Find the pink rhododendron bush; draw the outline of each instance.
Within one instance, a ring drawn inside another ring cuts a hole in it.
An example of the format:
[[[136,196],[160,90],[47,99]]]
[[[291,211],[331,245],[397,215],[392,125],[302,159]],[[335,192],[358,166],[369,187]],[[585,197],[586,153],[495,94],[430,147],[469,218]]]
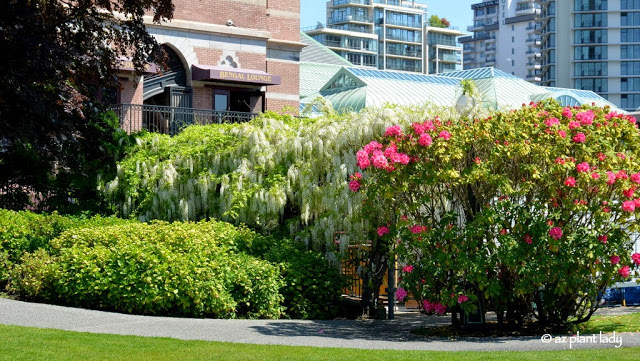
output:
[[[350,190],[366,195],[364,214],[374,225],[370,235],[374,248],[396,253],[402,268],[397,298],[414,297],[422,306],[424,312],[442,314],[450,312],[454,323],[459,321],[458,315],[489,309],[497,311],[499,321],[518,326],[535,319],[542,325],[561,326],[587,320],[598,306],[604,290],[615,283],[639,275],[640,254],[632,254],[633,234],[638,231],[640,216],[640,134],[635,119],[605,109],[592,107],[564,108],[553,102],[543,102],[486,118],[451,121],[435,118],[408,127],[394,126],[388,128],[383,137],[376,139],[357,152],[359,173],[351,177]]]

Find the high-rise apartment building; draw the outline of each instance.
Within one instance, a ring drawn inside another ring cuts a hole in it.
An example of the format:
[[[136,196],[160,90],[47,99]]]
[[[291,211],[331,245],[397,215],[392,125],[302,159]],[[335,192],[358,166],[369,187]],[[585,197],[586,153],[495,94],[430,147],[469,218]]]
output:
[[[424,30],[425,36],[425,58],[424,56],[426,66],[425,73],[430,74],[435,74],[458,70],[462,70],[462,47],[457,43],[457,38],[465,34],[455,29],[430,26],[425,26]]]
[[[640,0],[573,0],[551,1],[536,0],[543,7],[540,19],[542,42],[542,68],[541,75],[542,85],[574,88],[594,91],[619,107],[628,111],[634,111],[640,107]]]
[[[458,39],[463,45],[464,61],[463,65],[464,69],[471,69],[492,66],[516,76],[534,82],[540,81],[539,73],[541,68],[540,38],[536,31],[536,23],[540,11],[540,7],[535,0],[492,0],[471,5],[471,9],[474,13],[474,23],[466,29],[474,34]]]
[[[319,24],[315,29],[304,31],[310,36],[331,49],[355,65],[386,70],[395,70],[426,73],[425,52],[425,33],[424,29],[427,6],[414,1],[402,0],[329,0],[327,4],[327,26]]]

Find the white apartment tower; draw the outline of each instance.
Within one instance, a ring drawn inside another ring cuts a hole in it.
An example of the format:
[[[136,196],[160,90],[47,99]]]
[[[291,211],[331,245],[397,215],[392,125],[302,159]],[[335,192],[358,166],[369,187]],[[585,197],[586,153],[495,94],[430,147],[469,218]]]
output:
[[[634,111],[640,107],[640,0],[570,0],[548,1],[536,0],[543,7],[540,19],[543,57],[541,76],[541,85],[592,90],[619,107],[628,111]]]
[[[470,7],[474,13],[474,24],[466,29],[474,34],[458,39],[463,45],[464,61],[463,65],[464,69],[471,69],[491,66],[536,83],[541,80],[539,74],[541,67],[540,36],[536,33],[537,19],[540,13],[540,7],[535,0],[493,0],[474,4]]]
[[[327,4],[327,25],[318,24],[315,29],[305,30],[306,34],[328,47],[357,66],[370,67],[385,70],[395,70],[425,73],[424,51],[425,33],[423,27],[425,23],[427,6],[414,1],[402,0],[329,0]]]

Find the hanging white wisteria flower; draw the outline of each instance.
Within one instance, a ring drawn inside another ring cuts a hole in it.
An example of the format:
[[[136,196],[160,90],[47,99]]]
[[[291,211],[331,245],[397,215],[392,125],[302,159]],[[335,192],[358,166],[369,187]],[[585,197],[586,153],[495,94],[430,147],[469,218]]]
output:
[[[279,227],[305,240],[321,247],[339,238],[341,247],[351,240],[362,241],[365,228],[361,215],[362,197],[350,191],[348,176],[357,171],[355,152],[372,139],[383,134],[388,126],[396,124],[407,125],[432,118],[437,114],[448,119],[457,119],[457,110],[426,105],[409,107],[387,106],[339,116],[332,112],[323,117],[311,119],[297,119],[293,117],[268,113],[248,123],[199,126],[191,126],[175,137],[158,134],[145,134],[138,138],[135,146],[118,166],[116,179],[105,181],[102,191],[125,218],[133,216],[145,221],[153,219],[191,221],[214,218],[236,223],[244,223],[267,232]]]

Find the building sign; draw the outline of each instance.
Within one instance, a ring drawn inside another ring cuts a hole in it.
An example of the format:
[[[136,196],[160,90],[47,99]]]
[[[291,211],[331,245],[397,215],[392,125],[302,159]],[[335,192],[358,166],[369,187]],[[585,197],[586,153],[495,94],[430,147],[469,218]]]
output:
[[[193,65],[192,72],[192,80],[214,80],[246,83],[270,85],[277,85],[281,83],[281,77],[279,76],[269,74],[261,71],[228,68],[197,65]]]
[[[135,66],[132,60],[128,58],[122,58],[122,57],[118,59],[118,63],[116,67],[118,70],[131,71],[135,71]],[[147,63],[149,64],[145,64],[143,72],[148,73],[157,73],[159,72],[159,68],[156,64],[152,63]]]
[[[481,3],[473,4],[471,5],[471,9],[475,10],[475,9],[487,7],[496,5],[500,4],[498,0],[491,0],[493,1],[488,1]]]

